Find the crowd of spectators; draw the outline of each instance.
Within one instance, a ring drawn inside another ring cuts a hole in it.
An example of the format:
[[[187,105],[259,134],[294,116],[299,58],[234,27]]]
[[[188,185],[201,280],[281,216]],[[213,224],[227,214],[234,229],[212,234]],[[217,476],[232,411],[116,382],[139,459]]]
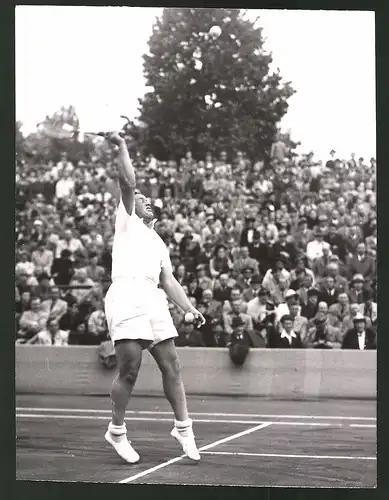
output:
[[[180,161],[161,162],[154,158],[134,158],[139,189],[152,200],[158,221],[155,227],[169,249],[175,275],[196,307],[203,313],[208,322],[198,330],[185,323],[183,315],[173,304],[168,305],[179,334],[176,343],[181,346],[228,346],[235,331],[244,331],[251,347],[375,348],[377,319],[376,288],[376,163],[359,158],[338,159],[333,150],[324,161],[317,161],[312,153],[298,156],[290,154],[280,138],[273,146],[271,163],[251,162],[239,151],[230,159],[223,150],[217,157],[193,158],[189,151]],[[74,344],[89,345],[98,344],[107,339],[107,328],[103,308],[104,295],[110,283],[111,253],[118,186],[115,151],[107,151],[86,161],[75,161],[62,154],[58,162],[36,161],[32,158],[18,158],[16,166],[16,342],[63,345]]]

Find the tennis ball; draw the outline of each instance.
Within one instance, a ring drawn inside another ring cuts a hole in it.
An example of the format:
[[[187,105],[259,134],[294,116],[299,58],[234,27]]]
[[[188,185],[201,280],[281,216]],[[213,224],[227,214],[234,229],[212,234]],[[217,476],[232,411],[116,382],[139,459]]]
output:
[[[220,27],[216,25],[210,29],[209,33],[212,37],[216,38],[220,36],[222,31]]]
[[[189,323],[193,323],[195,319],[195,317],[193,313],[189,312],[185,314],[185,322]]]

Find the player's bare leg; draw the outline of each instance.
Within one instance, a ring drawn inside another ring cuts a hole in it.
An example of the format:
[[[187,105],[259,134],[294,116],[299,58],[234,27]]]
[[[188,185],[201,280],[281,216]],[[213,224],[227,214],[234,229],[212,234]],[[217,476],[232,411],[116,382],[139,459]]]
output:
[[[126,411],[132,391],[136,381],[141,363],[143,345],[137,341],[131,340],[127,340],[116,343],[115,348],[119,371],[113,382],[111,391],[112,413],[112,420],[105,435],[106,440],[111,444],[119,455],[127,462],[132,463],[136,463],[140,458],[127,439],[127,432],[124,420]]]
[[[155,345],[150,351],[152,355],[157,363],[162,375],[163,386],[165,395],[171,406],[175,416],[174,427],[171,434],[180,444],[187,456],[191,459],[196,461],[200,460],[200,455],[196,447],[192,426],[192,421],[189,417],[188,413],[186,396],[182,378],[179,360],[173,339],[168,339]]]

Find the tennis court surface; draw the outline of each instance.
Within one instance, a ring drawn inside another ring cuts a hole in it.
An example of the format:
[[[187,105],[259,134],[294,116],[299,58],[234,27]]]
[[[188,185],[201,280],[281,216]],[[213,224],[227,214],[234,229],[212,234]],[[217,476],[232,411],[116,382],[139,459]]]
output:
[[[277,401],[260,398],[189,397],[189,410],[194,420],[196,439],[202,455],[200,463],[194,464],[181,454],[181,450],[170,435],[173,419],[170,408],[164,398],[150,397],[132,397],[126,421],[129,439],[142,458],[137,465],[124,464],[103,438],[110,419],[110,403],[108,397],[19,395],[16,398],[16,413],[17,479],[115,483],[139,483],[224,485],[375,488],[377,475],[376,448],[376,402],[351,400],[301,401]]]

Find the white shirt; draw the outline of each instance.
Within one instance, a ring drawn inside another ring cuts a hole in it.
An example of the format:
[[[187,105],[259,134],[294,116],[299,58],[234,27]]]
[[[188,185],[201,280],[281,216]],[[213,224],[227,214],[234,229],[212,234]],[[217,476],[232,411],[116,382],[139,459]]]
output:
[[[75,185],[74,180],[69,178],[70,179],[61,179],[57,182],[56,187],[56,197],[60,199],[70,196],[73,190]]]
[[[292,338],[297,338],[297,334],[296,336],[295,332],[291,331],[289,335],[286,331],[286,330],[283,329],[281,332],[281,338],[287,338],[289,342],[290,346],[292,343]]]
[[[171,268],[170,256],[168,250],[163,241],[153,228],[147,227],[144,223],[135,213],[135,208],[130,216],[127,212],[121,199],[118,207],[115,225],[115,230],[112,253],[112,281],[123,280],[131,280],[136,279],[138,283],[158,285],[161,269],[165,267]]]
[[[58,330],[56,334],[52,337],[51,333],[47,330],[43,330],[38,333],[35,343],[39,345],[45,345],[64,346],[68,346],[68,339],[69,333],[63,330]]]
[[[365,349],[365,343],[366,333],[364,330],[362,333],[358,333],[358,341],[360,351]]]
[[[65,240],[59,240],[57,245],[56,252],[56,258],[60,258],[61,257],[61,253],[64,249],[69,250],[72,254],[76,252],[77,251],[82,251],[84,247],[83,246],[81,242],[78,238],[71,238],[69,242]]]
[[[317,258],[319,258],[323,256],[323,248],[325,247],[329,247],[328,243],[324,241],[313,240],[307,244],[306,251],[307,258],[311,261],[312,261]]]

